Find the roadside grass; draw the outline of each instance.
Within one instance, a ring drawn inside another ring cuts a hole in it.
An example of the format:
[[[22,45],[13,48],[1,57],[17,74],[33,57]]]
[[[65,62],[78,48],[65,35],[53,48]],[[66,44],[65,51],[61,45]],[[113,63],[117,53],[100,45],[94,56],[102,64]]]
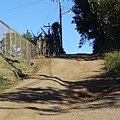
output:
[[[115,73],[120,72],[120,52],[115,51],[113,52],[105,53],[104,57],[105,63],[107,70],[111,71],[112,72],[117,72]]]
[[[0,93],[3,92],[4,92],[4,90],[8,89],[8,88],[13,86],[20,82],[20,81],[24,79],[28,76],[30,76],[34,74],[38,71],[39,71],[42,66],[43,65],[46,58],[45,57],[41,57],[30,60],[32,61],[27,62],[21,59],[16,58],[12,58],[4,55],[2,54],[0,54]],[[32,66],[31,67],[31,62],[35,64]]]
[[[4,76],[0,76],[0,93],[6,89],[9,88],[10,85],[12,84],[11,81]]]

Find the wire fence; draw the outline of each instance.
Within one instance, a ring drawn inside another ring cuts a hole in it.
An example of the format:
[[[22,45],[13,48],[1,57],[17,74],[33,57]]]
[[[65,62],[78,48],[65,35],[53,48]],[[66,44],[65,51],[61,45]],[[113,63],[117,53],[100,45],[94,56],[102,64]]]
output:
[[[6,24],[2,21],[0,19],[0,53],[1,53],[10,57],[15,57],[23,59],[27,61],[28,61],[36,56],[36,48],[32,43],[27,40],[17,32],[11,28]]]

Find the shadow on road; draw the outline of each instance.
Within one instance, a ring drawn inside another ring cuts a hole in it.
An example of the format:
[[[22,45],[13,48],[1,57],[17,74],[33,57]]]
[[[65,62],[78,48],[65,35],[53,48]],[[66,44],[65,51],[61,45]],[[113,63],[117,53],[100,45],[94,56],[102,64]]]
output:
[[[120,77],[114,77],[107,73],[99,76],[95,76],[90,80],[85,79],[87,80],[79,81],[69,82],[61,79],[57,77],[53,77],[45,75],[41,75],[37,76],[38,81],[49,80],[49,81],[53,81],[58,83],[62,86],[64,86],[64,89],[59,89],[56,87],[44,87],[46,88],[39,87],[35,88],[29,87],[24,87],[26,86],[17,89],[16,91],[7,93],[3,93],[0,97],[0,101],[7,101],[19,103],[32,103],[45,105],[49,105],[50,104],[54,106],[52,107],[45,108],[31,107],[26,107],[24,108],[33,110],[37,111],[41,111],[45,113],[43,114],[49,115],[45,112],[55,113],[53,114],[58,114],[67,112],[71,109],[99,109],[105,107],[113,107],[115,108],[120,107],[120,104],[118,104],[120,100]],[[69,108],[67,109],[62,109],[63,106],[69,106]],[[55,107],[54,105],[58,106],[59,105],[61,107]],[[80,105],[76,104],[78,103],[82,104]],[[2,109],[1,106],[0,109]],[[75,105],[74,107],[72,106]]]
[[[64,54],[57,56],[56,57],[56,58],[67,59],[76,59],[78,61],[91,61],[101,59],[103,59],[103,55],[101,54],[88,54],[82,53],[84,54],[80,53],[82,54]]]

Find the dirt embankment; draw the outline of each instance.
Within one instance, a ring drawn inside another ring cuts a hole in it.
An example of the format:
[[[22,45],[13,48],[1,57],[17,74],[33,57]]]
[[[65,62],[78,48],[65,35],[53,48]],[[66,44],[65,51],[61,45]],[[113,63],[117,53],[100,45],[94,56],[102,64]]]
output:
[[[120,115],[120,78],[115,78],[105,73],[104,64],[104,60],[91,60],[87,59],[81,61],[81,59],[59,58],[51,58],[42,60],[42,65],[40,69],[37,73],[24,80],[18,85],[10,89],[4,93],[0,97],[0,112],[1,120],[27,120],[25,119],[32,120],[41,120],[39,119],[46,120],[102,120],[119,120],[120,118],[119,113]],[[40,65],[36,62],[35,64]]]

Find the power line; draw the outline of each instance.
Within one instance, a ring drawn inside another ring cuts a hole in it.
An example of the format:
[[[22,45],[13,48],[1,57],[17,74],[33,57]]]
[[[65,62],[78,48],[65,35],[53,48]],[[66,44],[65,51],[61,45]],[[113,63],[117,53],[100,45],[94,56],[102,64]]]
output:
[[[48,13],[43,25],[46,23],[46,21],[48,21],[48,23],[50,23],[56,11],[58,11],[56,10],[57,9],[57,6],[54,7],[53,9],[51,9],[51,3],[52,3],[52,1],[55,1],[55,0],[51,0],[51,2],[48,10]],[[60,18],[59,18],[60,16],[56,17],[56,21],[59,21]],[[67,1],[62,0],[64,1],[64,5],[66,4]],[[60,6],[63,7],[63,8],[61,8],[62,10],[64,9],[64,6]],[[58,0],[56,0],[58,2]],[[68,10],[68,7],[67,7]],[[70,10],[70,7],[69,10]],[[50,11],[52,11],[50,12]],[[69,0],[68,0],[69,1]],[[57,4],[56,4],[57,5]],[[66,8],[66,7],[65,8]]]
[[[56,6],[54,6],[54,8],[51,9],[51,4],[50,4],[49,10],[46,18],[43,25],[46,23],[47,20],[49,24],[51,20],[52,19],[56,11],[57,8],[57,5]],[[51,9],[51,10],[50,9]],[[49,20],[48,19],[49,19]]]
[[[49,21],[51,21],[56,11],[57,7],[56,5],[55,7],[51,17]]]
[[[16,7],[4,10],[1,10],[0,12],[5,12],[17,9],[28,6],[38,3],[44,0],[40,0],[35,2],[34,2],[23,5]]]
[[[49,16],[50,11],[51,7],[51,1],[50,4],[48,11],[47,16],[44,22],[44,24],[45,24]]]
[[[72,48],[68,45],[68,44],[64,39],[65,44],[64,44],[69,50],[69,51],[73,52]]]

